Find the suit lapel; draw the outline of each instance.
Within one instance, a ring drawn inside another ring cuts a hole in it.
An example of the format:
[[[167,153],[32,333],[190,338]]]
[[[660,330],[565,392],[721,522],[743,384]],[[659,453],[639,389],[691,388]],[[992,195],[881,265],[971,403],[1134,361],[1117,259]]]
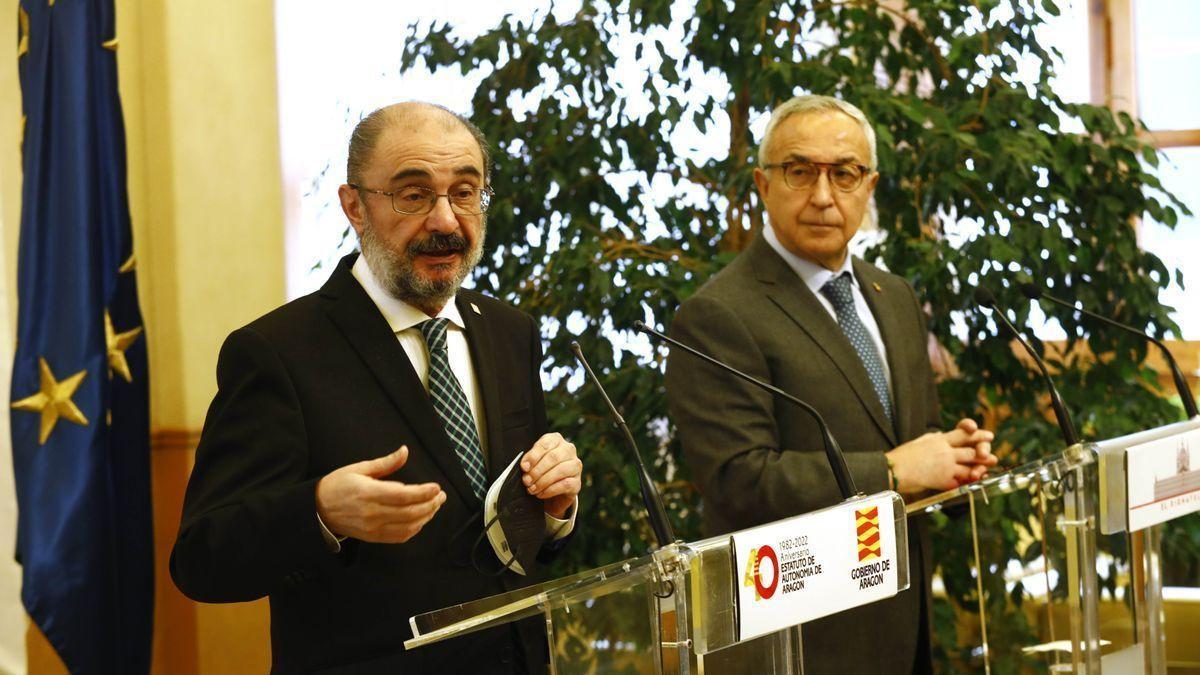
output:
[[[866,262],[856,259],[853,264],[855,273],[868,305],[879,327],[883,341],[887,348],[887,358],[891,379],[891,385],[897,423],[897,431],[901,438],[912,438],[907,422],[914,397],[902,389],[912,380],[906,359],[900,357],[905,347],[899,342],[905,334],[901,320],[898,304],[904,302],[906,298],[895,297],[895,290],[888,290],[876,280],[881,276],[876,268]]]
[[[799,276],[770,246],[759,234],[747,251],[760,282],[764,285],[767,296],[802,330],[812,339],[841,372],[881,432],[895,445],[897,436],[886,415],[859,356],[835,320]]]
[[[464,502],[471,504],[479,503],[425,390],[407,355],[381,313],[350,272],[352,257],[344,258],[320,293],[333,301],[326,312],[406,420],[430,458],[435,462]]]
[[[456,302],[466,328],[466,335],[475,375],[483,400],[483,412],[487,445],[487,466],[489,481],[494,481],[506,467],[512,456],[511,449],[503,447],[503,440],[499,380],[492,335],[487,319],[482,313],[478,303],[472,302],[469,294],[460,290]]]

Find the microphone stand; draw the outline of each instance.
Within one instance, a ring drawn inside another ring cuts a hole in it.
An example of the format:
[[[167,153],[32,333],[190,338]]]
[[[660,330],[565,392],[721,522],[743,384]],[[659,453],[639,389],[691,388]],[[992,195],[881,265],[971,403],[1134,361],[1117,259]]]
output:
[[[1188,419],[1196,418],[1199,414],[1196,402],[1183,374],[1172,354],[1161,341],[1140,330],[1097,313],[1076,306],[1064,300],[1045,293],[1038,287],[1030,282],[1021,285],[1022,293],[1031,300],[1043,299],[1063,307],[1076,311],[1083,315],[1141,337],[1151,342],[1160,349],[1171,371],[1175,386]]]
[[[775,395],[795,405],[814,417],[821,431],[825,452],[843,499],[848,499],[861,494],[856,487],[842,452],[824,420],[817,410],[810,405],[790,394],[772,385],[757,379],[730,366],[694,348],[646,326],[643,321],[634,321],[634,329],[652,338],[683,350],[735,376]]]
[[[661,500],[661,496],[647,470],[632,434],[624,419],[618,411],[584,356],[578,342],[572,341],[571,346],[578,361],[584,368],[589,378],[596,387],[608,408],[616,426],[622,431],[626,442],[635,458],[643,503],[647,509],[649,521],[660,549],[676,541],[674,533]]]
[[[1041,372],[1050,392],[1051,403],[1062,435],[1067,446],[1071,447],[1079,443],[1077,432],[1044,362],[1032,347],[999,308],[992,293],[983,287],[977,287],[975,291],[975,299],[978,304],[992,310],[993,316],[998,318],[999,322],[1004,326],[1032,357]]]

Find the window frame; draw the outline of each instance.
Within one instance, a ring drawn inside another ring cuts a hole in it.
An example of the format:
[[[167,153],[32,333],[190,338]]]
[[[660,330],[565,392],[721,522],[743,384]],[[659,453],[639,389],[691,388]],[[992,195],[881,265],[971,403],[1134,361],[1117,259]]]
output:
[[[1089,71],[1091,82],[1091,103],[1108,106],[1116,112],[1124,112],[1138,117],[1137,54],[1135,15],[1135,4],[1139,0],[1103,0],[1103,2],[1088,1],[1089,59]],[[1193,391],[1200,380],[1200,340],[1169,339],[1164,341],[1177,360]],[[1200,128],[1140,131],[1142,139],[1160,150],[1169,148],[1200,147]],[[1164,360],[1156,351],[1150,355],[1148,365],[1158,370],[1162,382],[1171,390],[1171,379]],[[1132,224],[1136,229],[1141,221],[1135,220]]]

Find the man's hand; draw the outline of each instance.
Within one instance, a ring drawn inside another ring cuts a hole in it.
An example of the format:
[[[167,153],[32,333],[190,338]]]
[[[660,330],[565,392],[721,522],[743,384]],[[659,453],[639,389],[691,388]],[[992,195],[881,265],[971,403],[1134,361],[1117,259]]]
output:
[[[415,536],[446,500],[446,495],[437,483],[409,484],[381,479],[400,469],[408,459],[408,448],[404,446],[385,456],[344,466],[328,474],[319,481],[316,491],[317,512],[322,522],[334,535],[378,543],[403,543]]]
[[[981,431],[978,425],[973,419],[965,418],[956,424],[955,431],[961,431],[965,436],[955,436],[956,439],[963,438],[965,444],[973,446],[975,453],[974,465],[971,469],[970,476],[966,482],[974,482],[985,476],[988,468],[997,465],[998,459],[991,452],[991,442],[994,438],[994,433],[986,431]]]
[[[904,494],[912,494],[928,489],[940,491],[954,488],[981,478],[986,474],[987,468],[996,464],[997,458],[990,451],[994,433],[980,429],[973,420],[963,419],[951,431],[927,433],[886,453],[893,466],[893,472],[899,491]]]
[[[578,459],[575,446],[567,441],[557,432],[543,435],[521,459],[521,468],[524,473],[523,482],[529,492],[542,500],[545,512],[560,519],[564,517],[581,490],[582,462]]]

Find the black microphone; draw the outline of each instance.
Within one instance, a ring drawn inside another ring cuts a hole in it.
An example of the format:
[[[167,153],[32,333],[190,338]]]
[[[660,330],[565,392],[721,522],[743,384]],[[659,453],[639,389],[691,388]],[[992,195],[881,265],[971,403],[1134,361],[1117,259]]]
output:
[[[757,379],[730,366],[692,347],[648,327],[641,321],[634,321],[634,329],[652,338],[683,350],[787,401],[807,412],[815,419],[820,429],[827,458],[843,498],[848,499],[860,494],[856,487],[841,450],[823,418],[812,406],[772,385]]]
[[[636,461],[643,502],[647,510],[650,523],[660,548],[667,546],[675,541],[675,536],[669,521],[659,493],[643,462],[641,455],[629,428],[611,400],[585,358],[578,342],[572,341],[571,345],[576,357],[599,392],[609,409],[615,424],[623,433]]]
[[[1196,402],[1184,376],[1172,354],[1160,340],[1136,328],[1091,311],[1078,307],[1073,304],[1045,293],[1040,287],[1032,283],[1022,283],[1020,287],[1023,294],[1030,300],[1044,299],[1053,303],[1078,312],[1083,315],[1097,320],[1143,338],[1151,342],[1161,350],[1171,370],[1175,386],[1180,397],[1188,418],[1195,418],[1198,414]]]
[[[1073,423],[1051,378],[1044,362],[1016,328],[1007,318],[997,305],[994,295],[983,286],[975,287],[974,296],[976,303],[992,310],[993,314],[1021,344],[1030,355],[1040,369],[1050,394],[1052,406],[1063,437],[1068,447],[1078,443],[1078,437]]]

